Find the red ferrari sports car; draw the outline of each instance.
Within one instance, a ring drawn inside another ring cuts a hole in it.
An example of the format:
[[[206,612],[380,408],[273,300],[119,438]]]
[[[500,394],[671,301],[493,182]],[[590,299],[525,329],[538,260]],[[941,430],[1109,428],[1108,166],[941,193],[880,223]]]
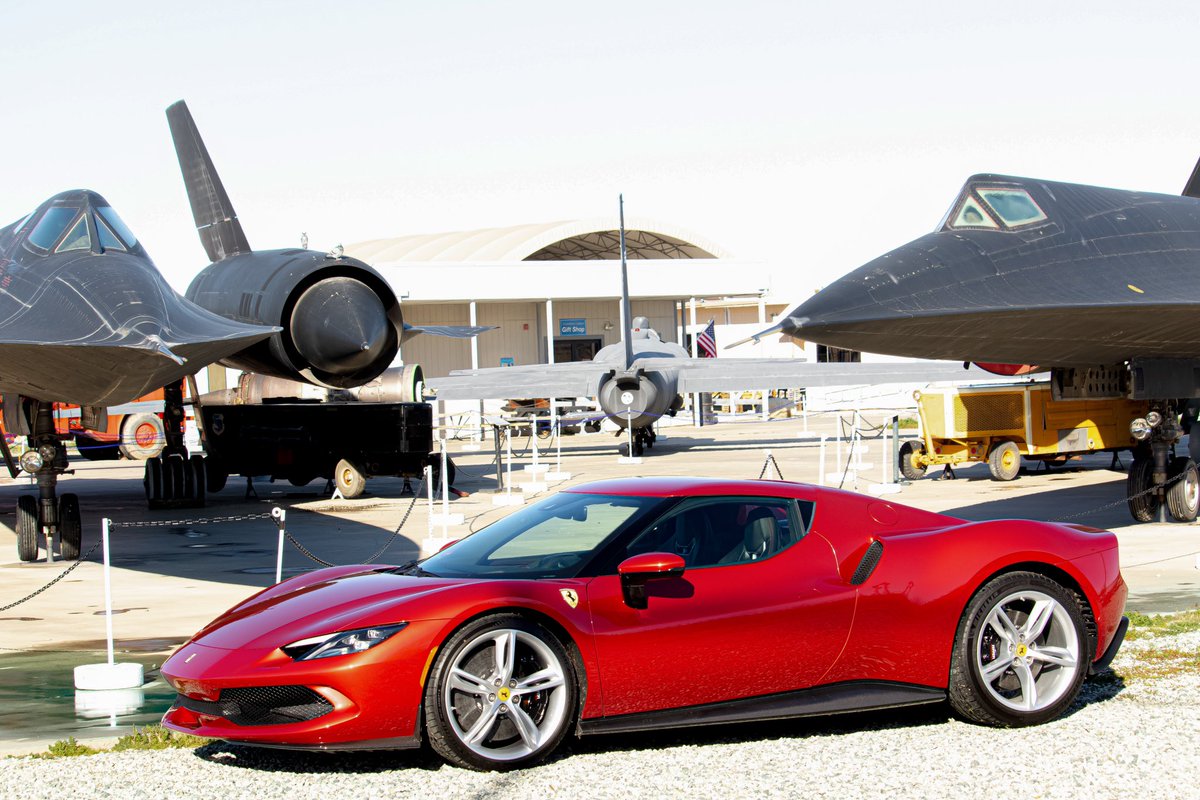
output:
[[[1107,665],[1125,637],[1124,597],[1115,535],[1087,527],[1016,520],[973,523],[852,493],[788,482],[649,477],[583,484],[524,508],[423,561],[401,566],[346,566],[314,571],[273,586],[226,612],[179,649],[161,669],[180,696],[163,721],[170,729],[243,743],[317,749],[406,748],[427,742],[453,764],[482,769],[509,769],[543,760],[567,736],[780,718],[948,701],[962,717],[984,724],[1015,727],[1051,720],[1071,705],[1088,673]]]

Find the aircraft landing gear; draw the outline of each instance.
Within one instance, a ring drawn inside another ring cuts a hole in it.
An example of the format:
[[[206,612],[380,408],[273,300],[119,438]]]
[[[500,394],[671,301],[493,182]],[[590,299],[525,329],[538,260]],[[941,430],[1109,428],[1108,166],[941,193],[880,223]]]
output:
[[[1193,522],[1200,513],[1200,475],[1195,462],[1189,457],[1174,457],[1174,446],[1182,437],[1182,430],[1176,421],[1177,416],[1174,402],[1166,402],[1155,406],[1145,419],[1134,420],[1130,431],[1142,441],[1133,451],[1134,456],[1127,480],[1128,506],[1132,517],[1139,522],[1165,521],[1165,512],[1169,512],[1173,519],[1183,522]]]
[[[163,434],[165,442],[161,456],[154,456],[146,459],[143,483],[149,508],[198,508],[204,506],[209,482],[205,459],[198,455],[188,455],[183,436],[183,416],[182,383],[164,387],[164,405]]]
[[[44,535],[48,557],[53,560],[54,536],[58,534],[61,557],[70,560],[79,558],[82,526],[77,495],[72,494],[56,495],[58,475],[69,473],[65,446],[55,430],[51,404],[30,400],[22,400],[24,407],[22,411],[29,414],[31,434],[27,437],[28,449],[20,458],[21,469],[35,478],[39,492],[38,496],[26,495],[19,496],[16,511],[16,525],[18,558],[25,562],[35,561],[39,553],[39,534]]]
[[[646,448],[652,448],[657,438],[656,434],[652,428],[647,427],[633,430],[632,455],[638,457],[642,456]],[[623,456],[629,456],[630,446],[626,443],[622,443],[618,448],[619,453]],[[628,436],[623,430],[617,433],[618,436]]]

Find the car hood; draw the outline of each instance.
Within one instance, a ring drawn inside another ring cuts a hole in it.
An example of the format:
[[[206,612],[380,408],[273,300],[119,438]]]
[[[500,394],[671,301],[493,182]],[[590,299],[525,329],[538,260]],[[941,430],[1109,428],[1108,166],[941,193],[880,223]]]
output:
[[[210,647],[225,649],[254,648],[275,648],[309,637],[371,625],[388,624],[411,620],[404,612],[414,600],[474,581],[401,575],[386,569],[368,569],[324,577],[319,572],[279,585],[237,606],[212,622],[193,637],[192,641]]]

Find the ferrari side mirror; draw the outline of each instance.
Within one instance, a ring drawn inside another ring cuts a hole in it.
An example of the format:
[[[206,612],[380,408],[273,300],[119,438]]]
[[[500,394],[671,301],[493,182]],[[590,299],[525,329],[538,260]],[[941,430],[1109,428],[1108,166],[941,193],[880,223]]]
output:
[[[630,607],[636,609],[643,609],[647,607],[646,583],[651,580],[681,576],[685,569],[685,561],[681,556],[671,553],[653,552],[632,556],[619,564],[618,571],[621,581],[624,602]]]

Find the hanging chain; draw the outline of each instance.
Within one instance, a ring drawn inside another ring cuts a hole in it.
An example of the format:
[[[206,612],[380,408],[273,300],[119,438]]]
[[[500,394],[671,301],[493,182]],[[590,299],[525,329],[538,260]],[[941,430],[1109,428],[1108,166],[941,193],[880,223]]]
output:
[[[0,608],[0,614],[30,600],[44,592],[64,578],[80,565],[86,561],[99,546],[101,542],[98,540],[89,550],[78,558],[73,563],[57,576],[49,582],[30,594],[14,602]]]
[[[398,524],[382,547],[373,555],[357,563],[365,564],[374,562],[390,547],[408,519],[425,489],[425,479],[423,475],[418,487],[414,492],[412,501]],[[285,529],[284,533],[288,541],[302,554],[316,563],[324,567],[339,566],[322,559],[308,549]]]
[[[783,475],[778,463],[772,454],[768,453],[765,461],[758,477],[759,480],[763,479],[769,466],[773,465],[776,473],[781,481],[786,480]]]

